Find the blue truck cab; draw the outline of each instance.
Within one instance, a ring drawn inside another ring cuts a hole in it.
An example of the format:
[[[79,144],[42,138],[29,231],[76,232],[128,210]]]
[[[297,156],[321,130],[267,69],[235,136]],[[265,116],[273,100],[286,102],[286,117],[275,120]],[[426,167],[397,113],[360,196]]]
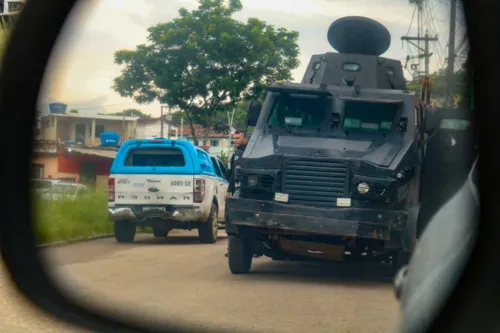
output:
[[[228,183],[224,176],[226,172],[224,164],[216,157],[211,156],[205,151],[186,141],[159,138],[135,139],[124,142],[118,151],[111,168],[111,172],[108,182],[108,214],[114,225],[114,232],[117,242],[133,242],[137,225],[151,226],[156,237],[166,237],[170,230],[177,229],[191,230],[198,229],[199,238],[202,243],[215,243],[217,239],[219,221],[224,221],[225,199]]]

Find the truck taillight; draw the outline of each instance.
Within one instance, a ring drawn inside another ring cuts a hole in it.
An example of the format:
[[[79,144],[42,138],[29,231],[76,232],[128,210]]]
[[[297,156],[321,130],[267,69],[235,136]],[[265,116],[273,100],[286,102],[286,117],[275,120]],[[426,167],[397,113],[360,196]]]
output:
[[[111,177],[108,180],[108,202],[114,202],[115,200],[115,179]]]
[[[195,179],[194,181],[193,194],[193,201],[196,203],[202,203],[205,195],[205,180],[201,179]]]

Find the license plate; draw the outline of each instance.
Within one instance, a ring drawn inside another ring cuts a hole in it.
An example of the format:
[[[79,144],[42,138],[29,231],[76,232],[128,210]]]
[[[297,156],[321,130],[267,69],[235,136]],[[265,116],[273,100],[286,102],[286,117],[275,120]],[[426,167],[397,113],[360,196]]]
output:
[[[155,211],[166,212],[166,211],[165,207],[145,207],[144,206],[143,211]]]
[[[289,198],[289,195],[286,193],[275,193],[275,195],[274,200],[280,202],[288,202]]]
[[[336,202],[338,207],[351,207],[351,198],[337,198]]]

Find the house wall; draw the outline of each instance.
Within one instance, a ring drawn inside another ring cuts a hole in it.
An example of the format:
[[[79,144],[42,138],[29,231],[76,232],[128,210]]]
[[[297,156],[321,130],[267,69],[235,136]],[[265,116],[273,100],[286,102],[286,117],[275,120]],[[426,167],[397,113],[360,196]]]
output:
[[[63,141],[76,140],[76,124],[81,124],[85,125],[85,142],[87,146],[98,146],[101,144],[100,137],[97,136],[95,132],[97,126],[103,125],[106,132],[117,132],[120,136],[120,143],[130,138],[135,137],[136,127],[136,121],[128,121],[101,119],[67,118],[54,116],[47,116],[42,123],[41,133],[37,138],[47,140],[58,140]]]
[[[96,180],[96,187],[106,187],[111,167],[113,160],[112,158],[108,158],[90,155],[80,154],[69,154],[65,157],[62,149],[58,159],[59,177],[75,177],[80,177],[80,162],[91,162],[95,163],[96,169],[95,168]]]
[[[209,153],[214,156],[220,156],[221,152],[227,153],[230,148],[230,142],[228,138],[222,138],[218,137],[216,138],[209,138],[210,142],[210,148]],[[219,146],[213,146],[211,140],[215,140],[219,142]],[[189,137],[185,139],[190,142],[193,143],[193,141],[191,137]]]
[[[32,164],[40,164],[44,166],[43,177],[44,178],[46,178],[50,176],[53,178],[58,178],[58,156],[54,155],[52,156],[35,156],[32,160]]]
[[[136,127],[135,138],[161,137],[161,123],[159,120],[155,122],[139,122]],[[171,129],[169,123],[164,123],[164,127],[163,136],[168,137],[170,131],[171,138],[177,140],[179,136],[176,136],[176,131]]]

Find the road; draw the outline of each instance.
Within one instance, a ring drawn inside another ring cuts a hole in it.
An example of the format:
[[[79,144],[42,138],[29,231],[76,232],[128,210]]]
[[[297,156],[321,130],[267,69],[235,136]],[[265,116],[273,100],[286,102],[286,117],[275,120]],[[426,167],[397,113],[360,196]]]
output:
[[[275,262],[266,258],[255,258],[251,274],[242,276],[230,275],[224,255],[228,240],[222,232],[217,244],[199,244],[195,232],[181,232],[166,239],[156,239],[149,235],[138,235],[136,243],[124,245],[108,239],[44,249],[44,253],[51,262],[52,270],[72,296],[80,297],[96,306],[112,309],[113,313],[131,313],[144,320],[158,320],[169,317],[187,321],[199,327],[224,327],[233,332],[311,332],[373,333],[390,331],[395,324],[398,310],[387,268],[380,265],[331,264],[295,262]],[[87,332],[52,319],[31,308],[14,290],[2,269],[0,279],[0,331],[13,333],[20,332]]]

